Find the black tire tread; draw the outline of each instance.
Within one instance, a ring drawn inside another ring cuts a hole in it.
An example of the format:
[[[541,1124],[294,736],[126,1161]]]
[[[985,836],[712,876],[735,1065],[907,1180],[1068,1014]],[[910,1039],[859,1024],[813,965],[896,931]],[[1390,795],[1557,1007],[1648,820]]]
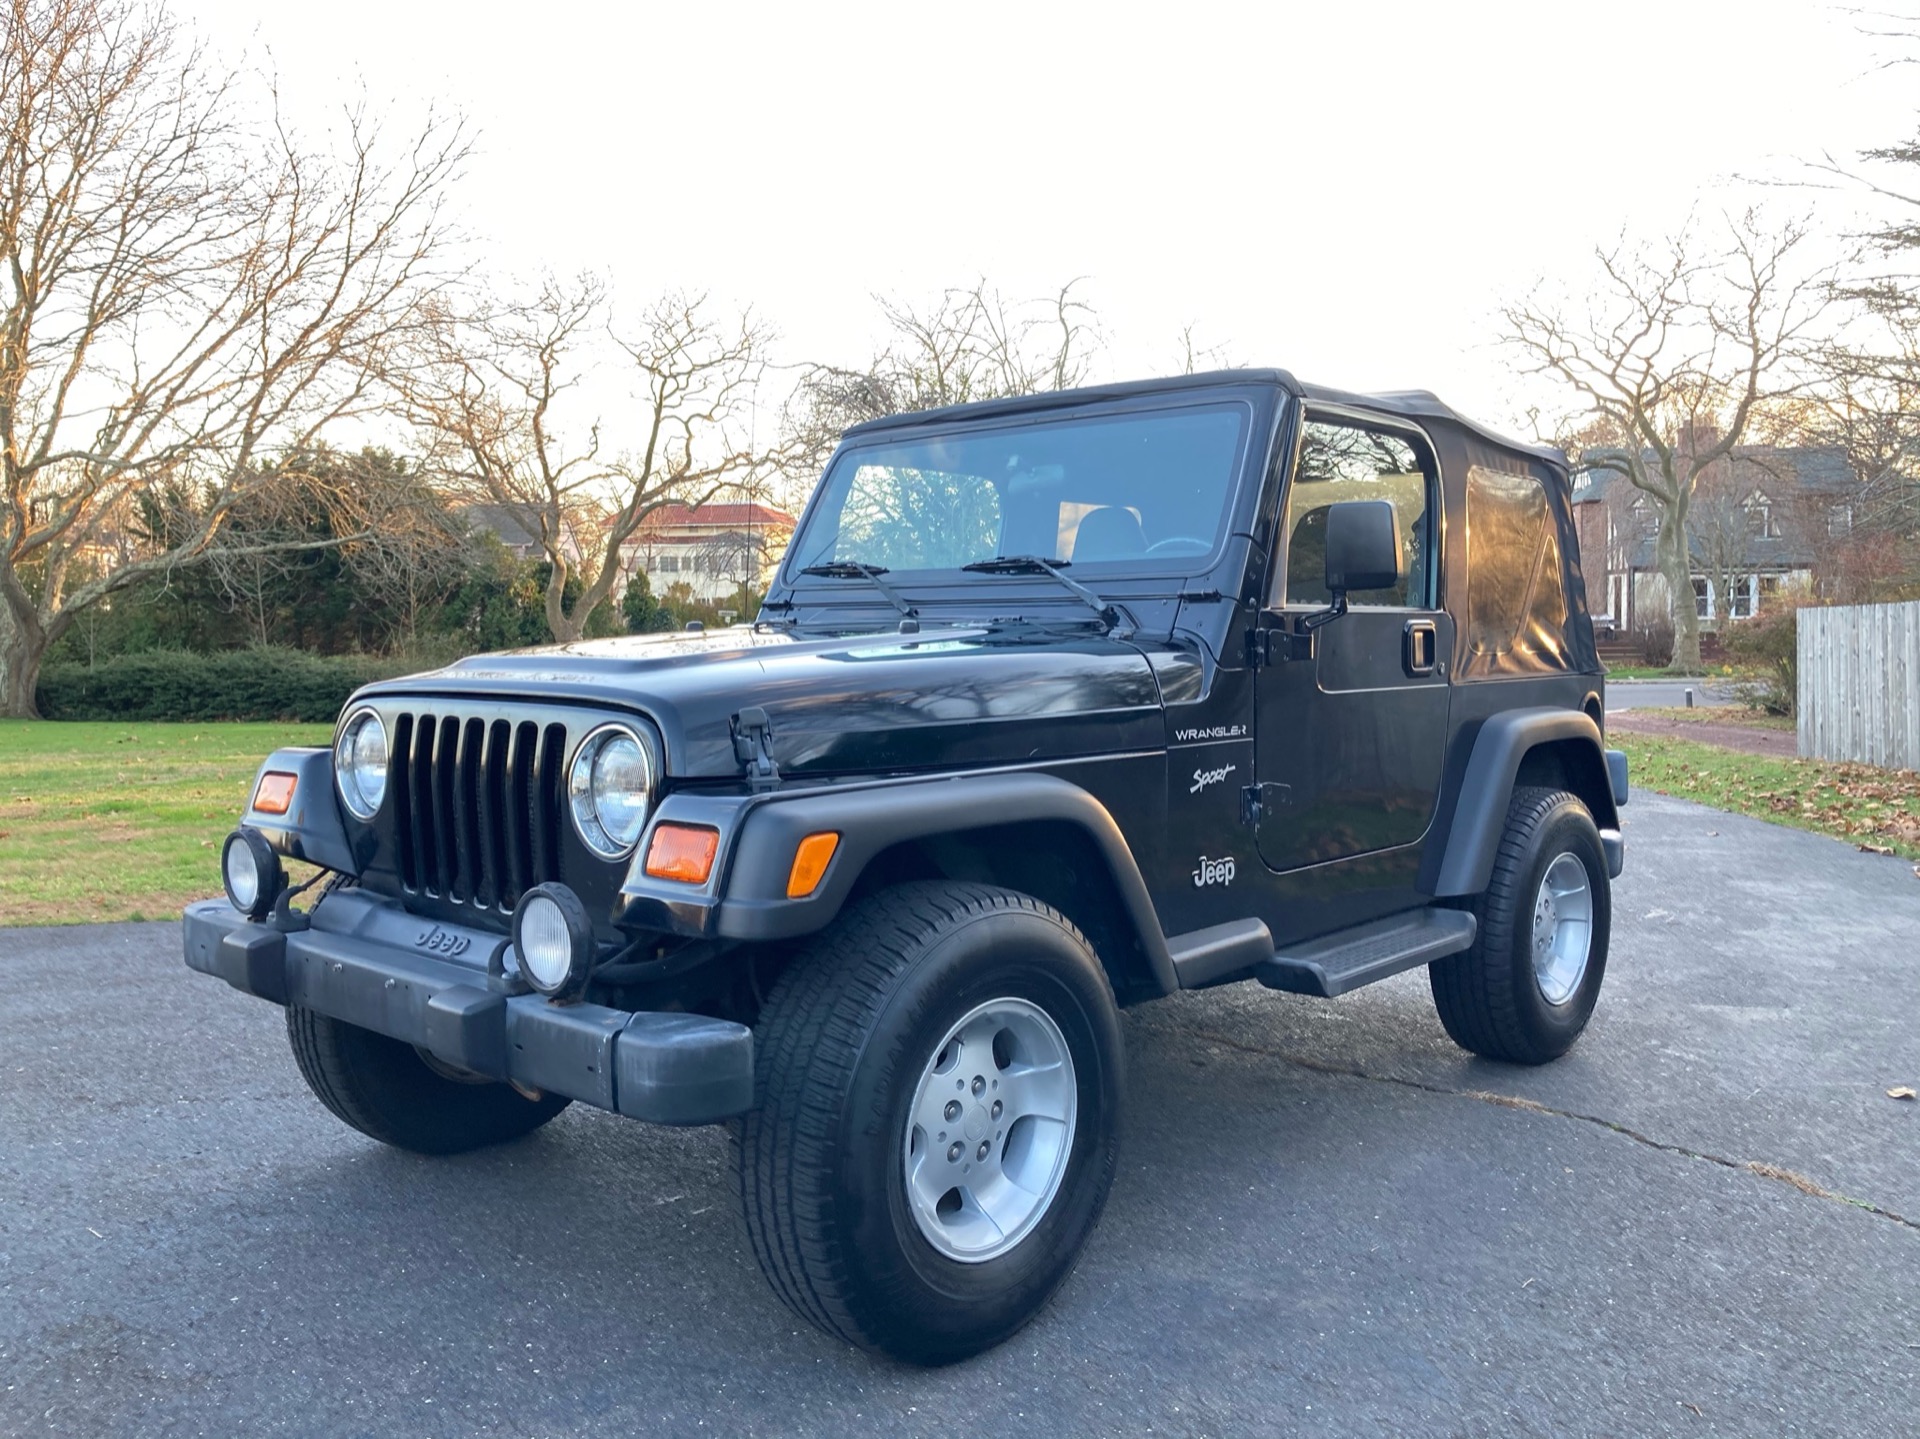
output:
[[[1516,787],[1488,886],[1472,907],[1480,926],[1473,948],[1468,953],[1431,965],[1429,972],[1436,1008],[1446,1032],[1460,1047],[1489,1058],[1525,1063],[1530,1048],[1522,1026],[1512,969],[1494,958],[1507,955],[1513,942],[1514,916],[1530,913],[1529,897],[1519,893],[1532,853],[1535,833],[1553,811],[1566,802],[1581,803],[1568,791],[1543,787]]]
[[[777,1294],[796,1313],[852,1345],[872,1348],[872,1336],[864,1335],[847,1302],[851,1277],[829,1239],[834,1220],[832,1195],[801,1180],[831,1170],[839,1108],[873,1018],[882,1008],[930,932],[970,916],[1017,909],[1050,920],[1086,942],[1072,923],[1049,906],[1015,891],[972,882],[926,881],[899,885],[871,896],[792,962],[768,996],[758,1036],[757,1103],[741,1124],[738,1172],[742,1209],[753,1251]]]
[[[435,1073],[406,1045],[296,1004],[286,1007],[287,1034],[296,1065],[315,1097],[344,1124],[384,1144],[425,1154],[451,1154],[517,1139],[547,1123],[571,1103],[565,1096],[549,1095],[531,1101],[504,1084],[463,1084]]]

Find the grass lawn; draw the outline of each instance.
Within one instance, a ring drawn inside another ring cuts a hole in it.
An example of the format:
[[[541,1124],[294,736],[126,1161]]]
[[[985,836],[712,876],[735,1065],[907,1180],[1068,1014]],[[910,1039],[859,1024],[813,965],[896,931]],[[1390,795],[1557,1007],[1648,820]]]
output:
[[[1682,725],[1738,728],[1782,733],[1791,735],[1796,733],[1796,724],[1792,718],[1767,713],[1740,705],[1727,704],[1686,707],[1650,707],[1633,711],[1637,715],[1656,717]]]
[[[1656,680],[1728,682],[1744,678],[1744,672],[1724,666],[1706,666],[1703,672],[1691,675],[1677,674],[1665,667],[1635,666],[1606,666],[1607,678],[1611,680]]]
[[[1608,741],[1628,753],[1632,785],[1836,837],[1864,846],[1920,860],[1920,774],[1910,771],[1889,771],[1861,765],[1750,754],[1682,738],[1609,731]],[[1716,710],[1661,712],[1730,720],[1733,716]],[[1785,723],[1754,717],[1744,723],[1766,728]]]
[[[330,743],[330,726],[277,724],[156,724],[61,723],[0,720],[0,926],[172,918],[188,900],[220,894],[219,845],[241,814],[257,767],[270,751],[283,745]]]

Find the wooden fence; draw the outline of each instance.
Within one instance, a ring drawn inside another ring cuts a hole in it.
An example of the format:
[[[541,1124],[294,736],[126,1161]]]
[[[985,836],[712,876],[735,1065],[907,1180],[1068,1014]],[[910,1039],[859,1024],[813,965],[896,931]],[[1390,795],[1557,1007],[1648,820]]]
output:
[[[1798,689],[1798,750],[1801,756],[1863,762],[1888,768],[1920,769],[1920,602],[1882,605],[1802,608],[1797,615]]]

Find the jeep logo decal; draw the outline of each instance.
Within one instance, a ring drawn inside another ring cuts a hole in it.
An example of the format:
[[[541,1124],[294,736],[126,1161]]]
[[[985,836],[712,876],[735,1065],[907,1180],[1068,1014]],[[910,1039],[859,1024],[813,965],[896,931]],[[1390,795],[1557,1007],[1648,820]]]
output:
[[[463,954],[472,946],[470,938],[453,934],[436,925],[420,933],[414,941],[414,945],[443,955],[456,956]]]
[[[1223,780],[1238,768],[1232,764],[1213,769],[1196,769],[1193,773],[1194,782],[1189,790],[1189,794],[1195,794],[1207,787]]]
[[[1204,856],[1199,857],[1199,867],[1191,873],[1196,888],[1217,884],[1224,886],[1230,885],[1236,874],[1236,861],[1231,857],[1211,859]]]

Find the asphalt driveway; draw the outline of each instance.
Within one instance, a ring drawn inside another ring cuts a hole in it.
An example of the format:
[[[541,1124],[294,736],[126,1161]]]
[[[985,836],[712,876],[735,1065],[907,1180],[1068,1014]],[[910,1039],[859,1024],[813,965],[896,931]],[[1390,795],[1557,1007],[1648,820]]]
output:
[[[760,1280],[734,1218],[724,1134],[656,1130],[578,1107],[523,1144],[437,1162],[384,1150],[333,1122],[300,1085],[274,1009],[184,970],[171,924],[0,933],[0,1434],[723,1434],[1914,1435],[1920,1410],[1920,1105],[1886,1098],[1889,1087],[1920,1084],[1920,882],[1908,863],[1655,796],[1635,797],[1607,991],[1588,1037],[1562,1063],[1531,1072],[1473,1061],[1445,1041],[1417,974],[1330,1004],[1243,988],[1175,999],[1129,1014],[1130,1110],[1123,1167],[1107,1216],[1078,1272],[1040,1322],[994,1354],[932,1374],[869,1360],[797,1324]]]

